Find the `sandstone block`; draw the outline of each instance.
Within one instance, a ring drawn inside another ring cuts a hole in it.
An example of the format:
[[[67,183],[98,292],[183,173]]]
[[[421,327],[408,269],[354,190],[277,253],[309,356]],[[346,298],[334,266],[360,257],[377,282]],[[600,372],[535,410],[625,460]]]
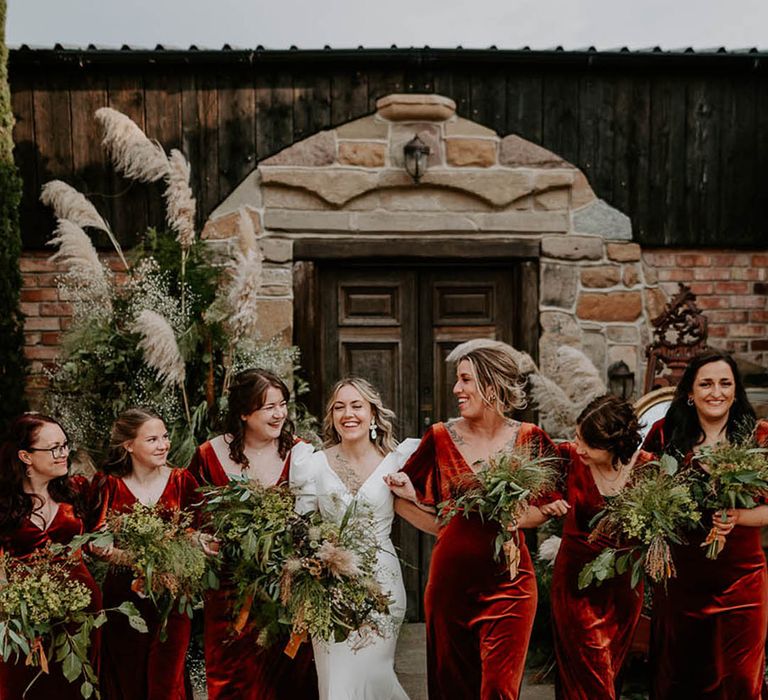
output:
[[[633,262],[640,261],[641,257],[641,247],[636,243],[614,243],[610,242],[606,244],[606,250],[608,258],[615,261],[624,262]]]
[[[451,138],[445,140],[446,158],[446,164],[457,167],[492,167],[496,162],[496,141],[488,139]]]
[[[265,341],[277,337],[286,344],[291,343],[293,316],[293,303],[291,299],[276,298],[260,300],[258,306],[258,322],[259,338]]]
[[[240,221],[240,211],[235,211],[214,219],[209,219],[206,223],[201,234],[201,239],[206,240],[222,240],[238,236]],[[246,207],[245,211],[253,223],[254,229],[257,234],[261,231],[261,218],[259,212]]]
[[[269,230],[306,231],[349,231],[351,227],[350,213],[344,212],[328,211],[308,212],[288,210],[268,210],[265,214],[265,225]]]
[[[573,314],[559,311],[543,310],[540,314],[540,324],[543,332],[553,334],[574,338],[580,337],[580,330],[578,322]]]
[[[551,306],[569,309],[575,304],[578,282],[578,267],[571,265],[566,265],[555,263],[543,263],[541,267],[541,283],[540,298],[542,306]]]
[[[320,167],[333,164],[336,156],[336,139],[333,131],[322,131],[284,149],[275,155],[261,161],[260,166],[293,166]]]
[[[287,186],[270,184],[264,187],[262,193],[263,201],[265,208],[297,209],[312,210],[327,210],[332,209],[332,205],[316,194],[303,189]]]
[[[338,160],[340,164],[368,168],[379,168],[384,167],[386,156],[386,145],[382,143],[362,142],[340,142]]]
[[[293,240],[270,237],[266,237],[260,241],[261,250],[266,261],[274,263],[282,263],[292,261],[293,245]]]
[[[566,233],[568,229],[568,214],[555,212],[509,210],[505,212],[480,214],[473,217],[478,223],[479,230],[492,231],[503,231],[531,233]]]
[[[642,266],[643,272],[643,276],[644,280],[647,285],[653,285],[657,284],[658,280],[658,274],[656,269],[643,262]]]
[[[476,225],[467,217],[454,214],[428,213],[366,212],[354,213],[353,227],[362,232],[428,232],[437,233],[449,231],[476,231]]]
[[[339,139],[359,139],[386,140],[389,132],[389,124],[385,121],[373,115],[352,121],[337,127],[336,134]]]
[[[389,147],[389,155],[391,166],[400,169],[404,169],[404,146],[416,136],[430,148],[430,152],[427,158],[427,168],[434,168],[443,165],[443,151],[440,126],[433,123],[423,122],[414,124],[394,124],[391,128]],[[408,181],[412,184],[411,177],[404,173],[408,177]]]
[[[639,345],[640,341],[640,333],[638,327],[631,325],[609,325],[606,330],[607,338],[611,343],[624,344],[632,344]]]
[[[577,233],[598,235],[609,240],[630,240],[632,236],[631,221],[627,216],[602,200],[597,200],[575,211],[573,216],[574,224],[574,231]]]
[[[499,164],[515,167],[556,168],[567,167],[572,167],[560,157],[544,148],[513,134],[505,137],[501,140],[499,156]]]
[[[647,317],[650,321],[660,315],[664,310],[667,301],[667,297],[661,288],[655,287],[644,290],[644,297]],[[727,309],[727,300],[724,305]]]
[[[618,266],[601,265],[603,266],[590,267],[582,268],[581,275],[581,282],[583,286],[594,288],[603,288],[615,286],[619,283],[621,272]]]
[[[262,173],[262,182],[266,185],[274,184],[304,189],[320,197],[327,202],[334,205],[341,205],[354,198],[376,187],[377,183],[377,173],[368,171],[343,168],[335,168],[312,170],[287,170],[272,168],[263,168]]]
[[[568,188],[558,188],[539,193],[535,195],[534,201],[537,208],[547,210],[566,210],[569,204],[570,192]]]
[[[236,211],[241,207],[246,207],[257,209],[262,206],[261,183],[260,173],[258,168],[254,168],[245,178],[216,208],[210,215],[208,219],[215,219],[219,217]]]
[[[419,185],[419,187],[395,188],[384,189],[378,195],[378,200],[374,206],[363,207],[367,210],[381,208],[391,211],[443,212],[447,211],[466,212],[487,212],[491,210],[490,204],[473,195],[449,189],[443,189],[427,185]],[[356,205],[369,196],[364,195],[352,203],[348,208],[354,208],[359,211],[364,208]]]
[[[585,175],[579,170],[575,170],[571,192],[571,205],[573,209],[579,209],[597,199]]]
[[[607,366],[606,361],[607,345],[606,336],[602,330],[586,330],[582,336],[582,346],[581,348],[601,375],[605,377]]]
[[[529,195],[533,191],[531,171],[506,171],[498,169],[473,171],[461,171],[453,169],[438,169],[427,172],[421,183],[447,187],[470,193],[480,197],[496,207],[505,207],[518,200]]]
[[[583,293],[579,296],[576,314],[580,319],[605,322],[634,321],[642,315],[642,295],[638,292]]]
[[[446,137],[463,136],[473,136],[490,137],[492,138],[497,136],[496,132],[482,125],[460,117],[456,117],[446,122],[444,128]]]
[[[603,258],[603,240],[595,237],[587,237],[572,235],[554,236],[542,239],[542,256],[570,260],[597,260]]]
[[[444,121],[455,115],[456,105],[452,99],[437,94],[391,94],[377,100],[376,107],[378,114],[385,119],[392,121]]]
[[[608,360],[610,364],[621,361],[625,362],[631,371],[636,372],[638,367],[638,356],[639,350],[638,346],[620,345],[609,346],[608,355]],[[638,386],[637,377],[636,379],[636,387]]]
[[[623,284],[628,287],[633,287],[639,282],[639,269],[637,265],[633,264],[624,265],[622,275]]]

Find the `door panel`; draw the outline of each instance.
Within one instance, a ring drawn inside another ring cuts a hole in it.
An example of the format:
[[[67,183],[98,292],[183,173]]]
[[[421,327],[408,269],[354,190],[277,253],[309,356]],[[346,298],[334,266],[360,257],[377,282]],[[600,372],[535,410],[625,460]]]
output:
[[[456,344],[478,337],[501,339],[535,355],[538,338],[538,267],[533,261],[514,261],[490,265],[464,263],[451,267],[432,265],[356,264],[346,260],[344,264],[315,263],[314,282],[310,285],[305,267],[301,267],[303,288],[319,290],[314,311],[296,314],[297,337],[321,355],[311,359],[315,372],[309,378],[315,399],[311,405],[324,405],[336,379],[351,374],[366,378],[380,390],[385,404],[397,413],[397,438],[420,436],[431,423],[448,419],[457,413],[452,391],[455,370],[444,361]],[[409,620],[423,619],[423,596],[433,539],[396,518],[392,536],[400,554],[406,588]],[[317,319],[310,329],[308,319]]]

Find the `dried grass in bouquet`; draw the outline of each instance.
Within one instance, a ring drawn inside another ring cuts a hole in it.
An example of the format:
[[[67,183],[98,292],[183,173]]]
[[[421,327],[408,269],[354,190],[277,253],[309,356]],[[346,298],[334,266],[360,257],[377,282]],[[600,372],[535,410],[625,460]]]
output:
[[[201,489],[206,499],[203,510],[206,526],[220,543],[219,558],[223,576],[234,585],[236,596],[234,607],[233,631],[238,634],[248,627],[258,628],[257,643],[266,647],[287,631],[288,623],[280,601],[280,584],[284,564],[293,552],[292,528],[303,519],[294,511],[294,498],[287,486],[264,487],[246,479],[237,479],[224,486]]]
[[[702,509],[721,512],[724,523],[727,519],[725,510],[737,508],[753,508],[768,495],[768,449],[757,447],[751,437],[732,443],[724,442],[714,446],[702,447],[693,458],[702,468],[689,470],[690,490]],[[702,544],[706,549],[707,558],[716,559],[726,545],[726,540],[713,526]]]
[[[109,566],[130,569],[134,576],[131,588],[134,592],[151,600],[160,614],[162,638],[168,617],[174,608],[192,618],[194,605],[201,601],[204,591],[218,586],[218,581],[200,545],[197,532],[190,528],[191,516],[183,511],[174,510],[167,512],[158,507],[136,503],[132,510],[122,513],[109,513],[105,530],[75,538],[72,545],[81,546],[87,541],[100,548],[114,547]]]
[[[389,610],[392,601],[375,577],[378,546],[374,533],[372,518],[353,503],[347,510],[340,524],[322,520],[320,514],[315,512],[304,516],[292,527],[293,553],[285,562],[281,576],[280,599],[287,611],[292,625],[292,642],[287,653],[308,635],[329,642],[343,642],[356,632],[355,646],[363,646],[374,636],[386,636]]]
[[[520,449],[495,455],[477,471],[454,484],[452,498],[439,504],[438,511],[444,524],[458,515],[468,517],[475,512],[483,520],[497,523],[499,528],[494,543],[494,557],[499,560],[502,550],[505,554],[511,580],[517,576],[520,557],[516,531],[518,515],[532,500],[553,489],[556,481],[555,458],[551,457],[534,456],[529,450]]]
[[[22,560],[5,555],[0,558],[0,652],[4,662],[24,658],[26,665],[41,669],[27,688],[25,694],[42,674],[49,674],[49,664],[53,661],[61,664],[63,675],[70,683],[82,679],[80,689],[83,698],[100,697],[96,673],[90,663],[89,652],[92,632],[107,622],[106,610],[88,611],[92,601],[90,588],[70,575],[76,561],[64,557],[52,548],[46,548]],[[146,632],[146,626],[132,603],[126,602],[118,607],[109,610],[127,615],[130,623],[137,630]]]
[[[643,571],[655,582],[663,582],[676,575],[670,544],[681,544],[685,542],[685,532],[698,525],[701,515],[688,486],[679,472],[677,460],[665,455],[660,461],[644,464],[640,473],[623,491],[608,501],[604,510],[597,514],[590,524],[595,526],[589,538],[593,542],[605,538],[617,543],[617,547],[605,547],[599,555],[581,570],[577,584],[581,590],[594,583],[600,585],[603,581],[623,574],[631,568],[631,586],[635,587],[641,579]]]

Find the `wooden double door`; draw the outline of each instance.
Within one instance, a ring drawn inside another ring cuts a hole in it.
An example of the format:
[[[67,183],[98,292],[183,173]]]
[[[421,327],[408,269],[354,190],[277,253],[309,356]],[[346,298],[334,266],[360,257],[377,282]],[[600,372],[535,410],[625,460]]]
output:
[[[355,375],[365,378],[380,390],[384,401],[397,414],[397,438],[420,437],[430,424],[457,415],[452,392],[454,373],[444,360],[454,347],[465,340],[481,337],[500,339],[535,355],[538,337],[538,273],[535,261],[523,260],[492,264],[420,265],[385,264],[375,265],[351,262],[297,263],[295,311],[296,335],[311,388],[309,405],[319,417],[332,386],[339,377]],[[423,613],[422,599],[433,539],[398,520],[393,535],[402,560],[408,600],[408,619],[419,619]]]

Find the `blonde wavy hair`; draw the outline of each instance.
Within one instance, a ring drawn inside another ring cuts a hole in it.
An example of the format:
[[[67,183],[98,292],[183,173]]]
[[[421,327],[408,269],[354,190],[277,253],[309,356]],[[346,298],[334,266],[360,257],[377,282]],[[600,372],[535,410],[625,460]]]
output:
[[[395,413],[384,406],[380,393],[366,380],[359,377],[347,377],[340,380],[334,385],[327,403],[322,427],[324,447],[330,447],[340,443],[341,439],[333,424],[333,408],[338,392],[345,386],[350,386],[357,390],[361,395],[371,406],[372,414],[377,426],[377,436],[373,441],[379,450],[384,454],[393,451],[397,445],[393,424],[395,417]]]
[[[458,365],[463,359],[468,361],[484,402],[487,406],[502,416],[525,407],[527,403],[524,388],[526,381],[520,370],[520,358],[522,354],[507,344],[500,341],[485,339],[474,339],[461,344],[452,350],[445,361]]]

